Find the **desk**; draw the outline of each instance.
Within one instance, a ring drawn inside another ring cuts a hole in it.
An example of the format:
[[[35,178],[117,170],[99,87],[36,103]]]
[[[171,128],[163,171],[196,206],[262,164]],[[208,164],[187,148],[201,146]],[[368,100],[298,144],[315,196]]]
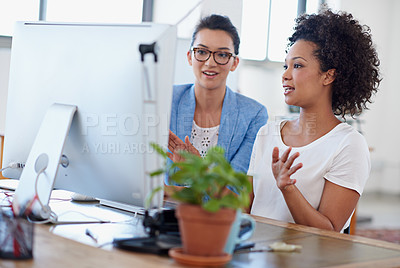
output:
[[[257,246],[268,245],[276,241],[283,241],[287,243],[302,245],[302,251],[290,253],[276,252],[259,252],[235,254],[232,260],[226,267],[355,267],[400,267],[400,245],[387,242],[332,232],[294,224],[285,223],[255,216],[257,224],[254,236],[251,240],[257,242]],[[109,224],[84,224],[52,226],[48,225],[36,225],[35,231],[34,254],[34,259],[29,261],[10,261],[0,260],[0,267],[16,267],[20,268],[29,267],[144,267],[182,267],[169,257],[129,252],[108,247],[97,248],[94,243],[84,233],[85,228],[89,227],[101,236],[101,231],[111,227],[126,232],[130,227],[133,233],[135,228],[141,227],[129,213],[121,213],[93,204],[79,204],[81,208],[89,210],[94,209],[94,213],[99,215],[99,211],[103,211],[102,216],[120,217],[119,221],[128,219],[125,223],[125,227]]]

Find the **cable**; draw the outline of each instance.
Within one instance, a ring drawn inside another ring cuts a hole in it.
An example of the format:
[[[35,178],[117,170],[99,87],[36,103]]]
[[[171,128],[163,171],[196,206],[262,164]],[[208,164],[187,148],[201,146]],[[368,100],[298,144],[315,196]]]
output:
[[[72,224],[81,223],[113,223],[110,221],[104,220],[100,218],[94,217],[78,211],[72,210],[68,211],[66,211],[60,214],[59,213],[59,218],[60,217],[66,214],[71,213],[76,213],[82,215],[87,218],[95,220],[96,221],[83,221],[85,220],[79,221],[71,221]],[[51,222],[54,224],[68,224],[68,221],[63,221],[61,222]]]
[[[35,198],[39,203],[42,209],[40,214],[40,218],[41,217],[45,219],[42,221],[35,221],[31,219],[30,220],[31,222],[38,223],[47,223],[57,221],[58,217],[56,213],[51,210],[50,206],[46,205],[43,204],[38,194],[38,184],[39,176],[44,172],[47,167],[47,165],[37,172],[36,180],[35,181],[35,196],[33,200],[34,202]],[[29,205],[32,206],[33,206],[33,202]],[[27,209],[32,209],[29,207],[27,207]]]
[[[41,220],[36,220],[29,217],[29,214],[27,217],[28,221],[32,223],[39,224],[43,224],[57,222],[58,218],[57,214],[54,211],[50,210],[50,215],[47,219]]]
[[[14,169],[23,168],[24,166],[24,164],[16,162],[11,162],[9,165],[1,169],[0,170],[1,173],[3,171],[10,168]]]
[[[47,166],[43,168],[37,173],[37,175],[35,181],[35,195],[37,196],[37,200],[42,208],[43,210],[47,210],[47,209],[43,204],[40,199],[38,194],[38,190],[37,188],[39,176],[44,172],[47,167]]]

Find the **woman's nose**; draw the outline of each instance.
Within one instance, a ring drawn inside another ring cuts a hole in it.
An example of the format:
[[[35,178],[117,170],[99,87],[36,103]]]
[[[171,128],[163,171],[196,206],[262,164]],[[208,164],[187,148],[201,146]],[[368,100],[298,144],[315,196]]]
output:
[[[209,65],[213,66],[218,64],[216,63],[214,58],[214,54],[211,53],[209,58],[208,59],[205,63],[207,66],[211,66]]]
[[[282,77],[282,82],[289,80],[290,80],[290,73],[288,69],[287,69],[283,72]]]

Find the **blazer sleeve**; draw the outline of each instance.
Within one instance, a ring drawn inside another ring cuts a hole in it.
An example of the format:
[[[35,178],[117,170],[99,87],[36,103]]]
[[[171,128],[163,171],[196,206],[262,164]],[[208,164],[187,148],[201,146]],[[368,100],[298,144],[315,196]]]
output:
[[[230,161],[233,168],[237,171],[243,172],[247,174],[248,169],[253,146],[256,136],[260,128],[267,123],[268,117],[267,109],[264,106],[260,105],[261,106],[257,113],[253,117],[249,123],[247,131],[243,140],[239,148],[235,154]]]

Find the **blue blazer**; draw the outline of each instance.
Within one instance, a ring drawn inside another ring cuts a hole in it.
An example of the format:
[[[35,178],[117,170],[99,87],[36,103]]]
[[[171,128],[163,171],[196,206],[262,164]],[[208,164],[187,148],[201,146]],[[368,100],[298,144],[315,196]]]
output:
[[[268,117],[267,110],[263,105],[252,99],[234,92],[227,86],[223,104],[218,139],[218,145],[224,148],[226,157],[236,171],[241,171],[247,173],[253,145],[258,131],[262,126],[266,124]],[[195,93],[193,84],[186,84],[184,85],[178,85],[174,86],[173,93],[170,122],[170,130],[176,134],[180,139],[184,140],[185,136],[190,136],[194,117],[195,107]]]

